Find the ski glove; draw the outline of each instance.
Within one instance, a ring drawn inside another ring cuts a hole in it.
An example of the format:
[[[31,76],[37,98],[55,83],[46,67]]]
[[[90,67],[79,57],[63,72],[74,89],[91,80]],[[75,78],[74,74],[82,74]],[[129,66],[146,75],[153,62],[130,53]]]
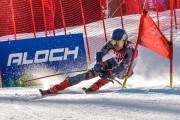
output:
[[[112,74],[112,70],[108,70],[110,71],[106,71],[104,72],[99,74],[99,76],[100,78],[105,80],[105,79],[109,78]]]
[[[101,65],[103,64],[95,64],[94,67],[94,71],[98,73],[103,73],[104,69],[105,70],[103,66]]]

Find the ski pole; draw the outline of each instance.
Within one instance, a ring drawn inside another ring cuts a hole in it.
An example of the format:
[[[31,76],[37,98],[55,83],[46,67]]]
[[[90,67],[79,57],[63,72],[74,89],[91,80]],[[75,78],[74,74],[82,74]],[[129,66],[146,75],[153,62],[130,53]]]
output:
[[[87,69],[85,70],[73,71],[65,73],[64,72],[50,75],[45,76],[31,79],[24,81],[19,81],[24,83],[33,81],[45,78],[56,76],[64,74],[67,74],[75,72],[79,72],[88,71],[90,69]]]
[[[110,79],[110,80],[115,81],[120,85],[122,86],[123,84],[121,82],[114,78],[115,79],[111,78]],[[126,88],[126,87],[125,86],[125,88]]]
[[[24,81],[20,81],[24,83],[33,81],[45,78],[56,76],[64,74],[67,74],[75,72],[79,72],[88,71],[86,70],[80,70],[78,71],[73,71],[65,73],[64,72],[50,75],[45,76],[32,79],[31,79]]]

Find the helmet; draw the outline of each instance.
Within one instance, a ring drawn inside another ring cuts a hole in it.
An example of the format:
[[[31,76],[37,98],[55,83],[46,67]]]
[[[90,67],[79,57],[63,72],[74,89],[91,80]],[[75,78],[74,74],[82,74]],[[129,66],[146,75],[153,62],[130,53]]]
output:
[[[114,40],[127,40],[128,36],[125,30],[123,29],[118,29],[120,28],[116,29],[115,29],[112,34],[111,39]]]

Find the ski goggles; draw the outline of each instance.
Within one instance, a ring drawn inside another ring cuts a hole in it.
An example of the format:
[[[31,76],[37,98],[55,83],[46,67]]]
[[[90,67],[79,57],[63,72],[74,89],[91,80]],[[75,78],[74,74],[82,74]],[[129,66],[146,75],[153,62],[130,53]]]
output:
[[[122,47],[124,45],[124,41],[122,40],[113,40],[113,45],[115,46]]]

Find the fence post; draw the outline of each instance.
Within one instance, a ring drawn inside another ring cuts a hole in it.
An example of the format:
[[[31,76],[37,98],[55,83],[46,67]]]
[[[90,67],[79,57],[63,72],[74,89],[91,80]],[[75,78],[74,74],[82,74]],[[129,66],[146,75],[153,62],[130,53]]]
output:
[[[66,34],[66,25],[65,20],[64,13],[62,5],[62,0],[60,0],[60,9],[62,16],[62,21],[64,30],[65,36]]]
[[[10,0],[11,13],[12,17],[12,23],[14,31],[14,35],[15,41],[17,39],[16,34],[16,26],[14,17],[14,13],[12,0]]]
[[[122,5],[121,0],[117,1],[119,2],[120,12],[121,21],[122,27],[124,30],[124,26],[122,14]],[[124,2],[124,1],[123,0],[123,2]]]
[[[142,14],[142,5],[141,0],[138,0],[139,6],[138,4],[139,8],[139,13]]]
[[[175,25],[175,29],[177,29],[177,22],[176,15],[176,11],[175,2],[173,2],[174,4],[173,5],[174,17]]]
[[[32,0],[29,0],[30,4],[31,13],[32,17],[32,21],[34,33],[34,38],[36,38],[36,30],[34,18],[34,14],[32,4]]]
[[[105,40],[106,43],[107,41],[107,39],[106,28],[104,19],[105,15],[104,14],[106,13],[103,13],[102,8],[102,2],[103,1],[99,0],[100,1],[100,5],[101,15],[101,20],[102,18],[104,32],[106,42]],[[104,10],[104,12],[105,12],[105,11]]]
[[[81,11],[82,17],[84,28],[85,35],[87,46],[88,55],[90,63],[91,63],[91,58],[90,53],[88,40],[86,28],[86,23],[84,13],[82,2],[82,0],[79,0],[80,4]]]
[[[158,6],[159,8],[158,0],[156,0],[156,7],[157,17],[158,27],[160,30],[159,19],[159,10]]]
[[[45,13],[44,4],[43,0],[41,0],[42,6],[42,10],[44,22],[45,32],[46,38],[47,36],[47,26]]]
[[[54,7],[52,0],[50,1],[51,9],[51,13],[52,21],[51,25],[52,23],[53,34],[55,37],[55,32],[54,19],[55,18],[54,11],[55,8]]]

